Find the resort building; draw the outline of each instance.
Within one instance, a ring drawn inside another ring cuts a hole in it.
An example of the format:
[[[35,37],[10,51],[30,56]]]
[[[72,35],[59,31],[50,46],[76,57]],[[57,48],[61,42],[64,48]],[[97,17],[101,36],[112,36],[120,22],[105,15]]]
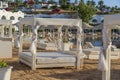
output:
[[[103,23],[104,20],[103,15],[93,15],[92,19],[89,21],[89,24],[92,24],[97,25]]]
[[[90,21],[89,20],[89,24],[93,25],[92,26],[84,24],[83,25],[84,33],[84,37],[85,41],[84,39],[85,43],[86,41],[94,43],[92,44],[96,46],[101,46],[102,44],[102,32],[104,21],[104,16],[107,16],[105,15],[94,15]],[[111,39],[114,45],[117,45],[117,47],[120,47],[118,43],[120,40],[120,29],[116,29],[114,26],[110,26],[112,27],[111,32],[111,36],[112,34]],[[113,14],[115,15],[110,15],[113,16],[120,16],[120,14]]]
[[[8,2],[6,2],[0,1],[0,9],[4,9],[8,7]]]
[[[17,21],[18,23],[20,19],[24,18],[24,13],[20,12],[22,11],[17,12],[13,12],[15,13],[8,11],[4,10],[0,10],[0,43],[2,46],[1,45],[0,50],[1,48],[0,53],[7,53],[5,54],[0,54],[0,58],[11,58],[12,56],[12,47],[14,44],[13,45],[14,41],[14,35],[12,35],[12,33],[14,30],[18,30],[18,29],[16,25]]]
[[[16,24],[20,19],[24,18],[24,13],[20,11],[16,12],[12,12],[4,10],[0,10],[0,19],[3,20],[11,20],[13,25],[14,25],[15,30],[17,30],[16,26],[13,24]]]

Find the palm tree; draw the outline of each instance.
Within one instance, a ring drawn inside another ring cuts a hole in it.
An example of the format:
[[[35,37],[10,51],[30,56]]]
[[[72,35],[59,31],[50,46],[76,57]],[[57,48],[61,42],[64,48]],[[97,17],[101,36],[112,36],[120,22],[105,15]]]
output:
[[[37,4],[39,3],[39,0],[34,0],[36,5]]]
[[[98,3],[99,6],[98,7],[102,12],[104,5],[104,4],[103,0],[100,0]]]
[[[64,1],[60,0],[59,1],[59,5],[60,5],[64,4],[62,2]]]
[[[47,1],[45,0],[41,0],[42,3],[45,3]]]
[[[70,0],[59,0],[59,4],[62,5],[67,5],[67,3],[70,3]]]
[[[99,6],[103,6],[104,4],[103,0],[100,0],[98,3]]]
[[[49,1],[47,2],[52,4],[56,2],[53,0],[47,0]]]
[[[13,0],[4,0],[8,2],[13,2]]]
[[[91,1],[89,0],[87,0],[87,4],[86,2],[87,5],[91,5]]]
[[[88,0],[87,3],[87,5],[94,6],[95,6],[95,1],[91,0],[93,1]]]
[[[113,13],[115,11],[115,7],[112,7],[111,10]]]
[[[80,0],[80,2],[84,3],[84,0]]]
[[[96,5],[95,1],[92,0],[91,3],[92,6],[95,6]]]
[[[115,10],[119,9],[118,8],[117,4],[115,7]]]
[[[110,11],[110,7],[106,7],[107,11]]]
[[[78,4],[78,0],[75,0],[75,4]]]

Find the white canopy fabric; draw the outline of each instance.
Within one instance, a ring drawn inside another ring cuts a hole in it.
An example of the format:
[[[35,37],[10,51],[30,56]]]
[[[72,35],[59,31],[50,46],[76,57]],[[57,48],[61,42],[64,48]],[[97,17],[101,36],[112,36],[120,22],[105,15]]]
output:
[[[36,26],[32,28],[33,32],[32,38],[32,42],[31,44],[30,51],[33,53],[31,54],[36,54],[37,49],[36,51],[37,38],[37,30],[39,27],[40,26]]]
[[[104,24],[102,32],[103,30],[102,34],[103,32],[102,36],[103,34],[103,49],[101,55],[100,53],[101,57],[99,59],[99,63],[100,61],[99,65],[100,63],[99,68],[100,69],[102,70],[102,79],[105,80],[110,80],[110,74],[111,60],[111,48],[112,44],[111,39],[111,29],[118,28],[119,28],[120,22],[120,15],[118,14],[114,14],[116,15],[105,15],[104,18]]]
[[[112,15],[104,15],[104,25],[113,25],[116,24],[114,25],[120,24],[120,14],[116,14]]]
[[[36,45],[37,41],[37,31],[40,26],[44,25],[48,26],[46,25],[53,25],[57,27],[58,27],[58,37],[59,35],[58,40],[58,45],[61,52],[62,50],[62,42],[61,44],[62,40],[62,35],[61,37],[62,28],[63,26],[74,27],[74,26],[77,27],[77,39],[78,37],[77,42],[77,49],[78,53],[77,58],[77,69],[81,68],[80,67],[80,61],[79,61],[81,57],[80,58],[80,54],[82,54],[81,40],[82,28],[82,20],[78,19],[67,19],[51,18],[23,18],[25,19],[21,19],[19,23],[18,22],[20,33],[20,41],[17,42],[20,42],[19,54],[20,53],[22,52],[22,37],[23,29],[24,25],[28,25],[32,26],[32,30],[33,34],[32,37],[32,41],[30,49],[32,56],[32,68],[34,69],[36,64],[34,60],[36,60],[36,55],[35,57],[37,49],[36,47],[37,43]]]
[[[82,20],[78,19],[68,19],[54,18],[25,18],[21,20],[20,23],[20,24],[31,25],[32,25],[32,26],[37,24],[40,25],[59,25],[64,26],[62,25],[73,26],[79,26],[79,24],[77,24],[82,22]]]

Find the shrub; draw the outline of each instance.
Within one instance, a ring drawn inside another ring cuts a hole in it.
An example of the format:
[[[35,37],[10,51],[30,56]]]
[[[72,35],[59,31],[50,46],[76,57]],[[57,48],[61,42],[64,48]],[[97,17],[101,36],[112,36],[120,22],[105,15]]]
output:
[[[0,61],[0,68],[7,67],[8,66],[6,62],[4,61]]]

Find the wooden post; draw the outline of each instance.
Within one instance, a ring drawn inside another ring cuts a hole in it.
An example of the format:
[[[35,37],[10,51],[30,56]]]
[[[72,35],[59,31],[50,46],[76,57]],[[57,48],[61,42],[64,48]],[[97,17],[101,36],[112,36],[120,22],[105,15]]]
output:
[[[111,28],[109,31],[106,26],[104,26],[103,35],[104,36],[103,39],[103,47],[104,51],[103,51],[106,59],[107,67],[108,69],[104,71],[102,71],[102,80],[110,80],[110,72],[111,58]],[[107,39],[104,39],[105,38]]]
[[[69,40],[68,39],[67,32],[68,34],[68,28],[66,28],[65,31],[65,41]]]
[[[83,49],[81,47],[81,42],[80,38],[81,40],[81,35],[80,28],[78,28],[77,31],[77,60],[76,67],[78,71],[80,68],[80,64],[81,66],[80,62],[81,64],[80,60],[81,56],[80,58],[81,55],[80,55],[82,51],[79,49]],[[80,26],[79,25],[79,27],[80,27]]]
[[[111,70],[110,72],[111,60],[111,53],[110,55],[111,51],[111,43],[106,50],[106,62],[108,63],[107,67],[108,69],[104,71],[102,71],[102,80],[110,80],[110,74]]]
[[[2,31],[1,36],[4,37],[4,26],[2,26]]]
[[[20,43],[19,54],[22,52],[23,42],[23,25],[21,25],[19,26],[20,30],[19,28],[20,39]]]
[[[12,38],[12,26],[10,24],[9,29],[9,37]]]
[[[108,34],[109,41],[108,46],[108,51],[106,55],[106,59],[108,63],[108,72],[106,73],[107,77],[107,80],[110,80],[110,77],[111,73],[110,75],[111,71],[111,44],[112,46],[111,37],[111,29],[109,29]]]
[[[59,25],[58,32],[58,42],[59,46],[57,47],[59,47],[59,51],[62,51],[63,50],[62,43],[63,45],[62,40],[62,27],[63,26]]]
[[[36,26],[33,26],[32,31],[33,35],[32,36],[32,43],[31,48],[32,60],[32,68],[31,66],[32,70],[36,70],[36,58],[37,46],[37,35],[38,25],[34,25]]]
[[[80,54],[78,50],[77,53],[77,58],[76,69],[79,70],[80,68]]]
[[[43,28],[43,37],[45,37],[45,28]]]
[[[55,36],[54,27],[52,31],[53,31],[53,35],[52,33],[53,36],[53,40],[55,41]]]
[[[32,65],[31,69],[34,70],[36,70],[36,55],[34,54],[32,54]]]

